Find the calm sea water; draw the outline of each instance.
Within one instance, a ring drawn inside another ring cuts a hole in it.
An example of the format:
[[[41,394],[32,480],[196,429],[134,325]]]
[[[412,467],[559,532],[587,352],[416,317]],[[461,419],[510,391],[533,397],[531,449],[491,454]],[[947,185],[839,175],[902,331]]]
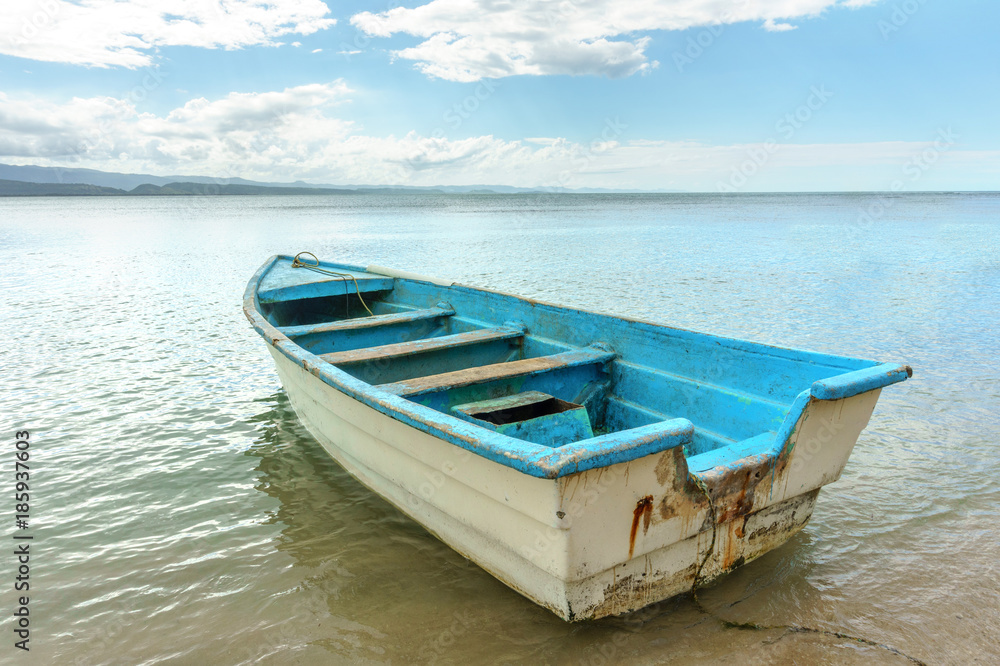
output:
[[[31,663],[552,663],[906,663],[900,656],[828,636],[728,630],[681,597],[628,616],[573,626],[540,609],[446,547],[344,473],[296,421],[265,349],[240,312],[244,283],[270,254],[309,250],[326,259],[387,265],[560,303],[771,343],[913,364],[914,379],[886,390],[840,481],[822,491],[812,523],[789,543],[721,580],[702,593],[705,604],[733,621],[812,625],[868,637],[935,664],[1000,660],[1000,385],[1000,195],[689,195],[359,196],[263,198],[0,198],[0,365],[3,369],[0,496],[13,536],[13,432],[31,430]],[[0,660],[13,660],[14,557],[0,548]]]

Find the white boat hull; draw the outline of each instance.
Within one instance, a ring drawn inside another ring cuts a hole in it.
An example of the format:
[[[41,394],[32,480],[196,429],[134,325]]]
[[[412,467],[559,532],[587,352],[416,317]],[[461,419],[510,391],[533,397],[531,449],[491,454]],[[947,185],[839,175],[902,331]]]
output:
[[[512,588],[567,620],[591,619],[630,611],[689,590],[714,537],[709,501],[690,478],[685,457],[680,447],[624,462],[550,479],[531,476],[449,443],[356,400],[328,384],[269,343],[280,379],[299,418],[328,452],[347,471],[446,543]],[[708,581],[778,546],[808,523],[820,487],[838,478],[861,431],[865,428],[880,393],[877,389],[841,399],[812,401],[802,414],[791,438],[791,453],[777,460],[765,457],[698,473],[713,489],[713,502],[717,515],[714,547],[700,575]]]

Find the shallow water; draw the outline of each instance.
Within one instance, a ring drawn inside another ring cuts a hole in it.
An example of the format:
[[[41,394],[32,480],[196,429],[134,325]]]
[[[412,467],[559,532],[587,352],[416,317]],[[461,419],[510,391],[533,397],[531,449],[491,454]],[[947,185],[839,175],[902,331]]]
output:
[[[863,636],[934,664],[1000,660],[1000,473],[997,362],[1000,345],[1000,195],[544,195],[213,198],[0,198],[0,302],[4,469],[12,470],[14,430],[31,430],[31,663],[617,663],[908,663],[887,651],[824,635],[727,629],[680,597],[628,616],[570,625],[524,599],[443,545],[342,471],[297,422],[277,379],[269,355],[240,312],[244,284],[268,255],[309,250],[329,260],[388,265],[569,305],[781,345],[913,364],[914,379],[886,390],[840,481],[823,489],[811,523],[788,543],[704,590],[703,603],[730,620],[810,625]],[[14,558],[0,557],[2,604],[13,609]],[[0,644],[0,661],[15,654],[9,628]]]

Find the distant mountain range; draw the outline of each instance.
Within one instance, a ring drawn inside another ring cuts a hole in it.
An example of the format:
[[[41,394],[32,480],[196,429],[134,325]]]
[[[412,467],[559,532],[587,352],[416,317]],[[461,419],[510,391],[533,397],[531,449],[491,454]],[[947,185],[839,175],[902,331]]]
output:
[[[208,183],[186,182],[171,182],[161,186],[147,183],[139,185],[129,190],[83,183],[40,183],[0,179],[0,196],[173,196],[214,195],[271,195],[356,194],[359,190],[304,187],[287,187],[234,184],[219,185]],[[375,190],[363,190],[370,193]]]
[[[76,168],[25,166],[0,164],[0,196],[140,196],[161,195],[180,196],[203,195],[267,195],[346,194],[396,192],[417,193],[554,193],[623,193],[640,191],[593,188],[570,189],[566,188],[524,188],[486,185],[418,187],[405,186],[335,185],[316,185],[298,181],[293,183],[261,182],[238,178],[222,179],[199,176],[156,176],[149,174],[128,174]]]

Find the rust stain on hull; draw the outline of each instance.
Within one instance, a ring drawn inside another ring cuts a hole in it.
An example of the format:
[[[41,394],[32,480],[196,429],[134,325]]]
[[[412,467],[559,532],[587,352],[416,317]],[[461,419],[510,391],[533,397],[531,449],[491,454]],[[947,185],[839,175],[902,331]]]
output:
[[[653,498],[650,494],[637,501],[633,514],[633,519],[630,532],[629,543],[629,559],[632,559],[634,551],[635,541],[640,520],[643,522],[643,534],[647,532],[651,522],[653,503]]]
[[[702,585],[757,558],[779,546],[805,526],[810,517],[819,489],[810,492],[754,512],[719,526],[721,539],[730,543],[723,544],[714,552],[702,574]],[[650,562],[644,571],[635,570],[626,563],[604,590],[604,600],[590,608],[578,609],[578,619],[592,619],[634,611],[647,605],[650,599],[662,600],[689,591],[698,568],[696,563],[675,571],[664,571]],[[638,500],[636,515],[641,517],[645,510],[639,508],[644,500]],[[695,535],[688,539],[697,542],[704,535]],[[638,533],[638,519],[634,524]],[[665,548],[678,547],[678,543]]]

